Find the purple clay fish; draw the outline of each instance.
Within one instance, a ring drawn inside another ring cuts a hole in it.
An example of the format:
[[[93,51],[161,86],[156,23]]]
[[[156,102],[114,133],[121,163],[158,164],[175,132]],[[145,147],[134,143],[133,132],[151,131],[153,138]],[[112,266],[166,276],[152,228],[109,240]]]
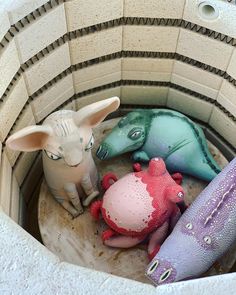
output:
[[[185,212],[182,216],[171,234],[162,245],[160,250],[149,265],[145,274],[157,285],[164,284],[197,277],[209,269],[215,261],[223,255],[236,240],[236,157],[207,187],[196,199],[192,204]]]

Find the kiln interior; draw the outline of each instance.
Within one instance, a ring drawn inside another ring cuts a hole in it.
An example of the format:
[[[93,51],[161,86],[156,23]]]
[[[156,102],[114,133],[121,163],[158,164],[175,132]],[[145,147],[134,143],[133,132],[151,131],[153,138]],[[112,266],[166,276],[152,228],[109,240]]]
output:
[[[143,108],[164,107],[180,111],[198,122],[203,128],[208,140],[216,146],[228,161],[236,155],[236,39],[236,6],[234,1],[211,0],[207,1],[195,0],[162,1],[146,0],[102,0],[98,1],[88,0],[60,0],[42,1],[19,0],[2,2],[0,6],[0,138],[1,153],[0,184],[0,203],[3,211],[41,241],[37,224],[37,205],[42,175],[41,156],[39,152],[23,153],[12,151],[5,146],[6,139],[16,131],[26,126],[40,123],[52,112],[59,109],[69,109],[76,110],[90,103],[113,96],[119,96],[121,100],[121,108],[112,117],[117,117],[132,109],[139,107]]]

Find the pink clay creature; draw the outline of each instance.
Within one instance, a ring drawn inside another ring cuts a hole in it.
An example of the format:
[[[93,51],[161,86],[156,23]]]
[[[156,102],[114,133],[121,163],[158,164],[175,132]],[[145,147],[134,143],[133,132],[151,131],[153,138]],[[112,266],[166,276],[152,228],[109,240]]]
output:
[[[182,175],[178,173],[171,176],[167,171],[164,161],[160,158],[153,158],[150,162],[147,170],[141,171],[141,167],[137,162],[133,167],[136,172],[130,173],[118,180],[114,174],[110,173],[103,178],[103,186],[106,191],[103,200],[95,201],[90,208],[91,215],[98,220],[100,211],[104,220],[109,228],[102,233],[102,237],[104,244],[111,247],[128,248],[136,245],[143,241],[150,235],[148,247],[148,254],[150,259],[155,256],[166,237],[170,228],[173,228],[180,216],[180,211],[176,203],[183,202],[184,193],[183,188],[179,185],[182,180]]]

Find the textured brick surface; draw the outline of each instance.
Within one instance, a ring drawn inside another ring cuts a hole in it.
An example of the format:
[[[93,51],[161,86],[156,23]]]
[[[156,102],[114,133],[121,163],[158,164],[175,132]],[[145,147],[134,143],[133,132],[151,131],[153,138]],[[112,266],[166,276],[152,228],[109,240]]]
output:
[[[36,122],[40,122],[43,119],[50,113],[54,111],[54,110],[68,99],[72,97],[74,93],[72,74],[71,74],[60,80],[54,85],[37,97],[34,100],[31,104],[36,120]]]
[[[73,76],[75,87],[75,89],[77,93],[82,91],[83,85],[85,90],[86,88],[86,84],[83,83],[87,83],[88,86],[87,87],[92,88],[97,86],[100,84],[101,85],[105,84],[106,76],[112,75],[116,76],[119,72],[121,77],[121,59],[115,59],[115,60],[103,62],[95,65],[80,69],[74,72],[73,71]],[[118,77],[114,79],[121,79]],[[104,80],[104,82],[101,81]]]
[[[76,101],[76,108],[77,110],[89,104],[93,103],[97,101],[103,100],[113,96],[117,96],[120,97],[120,87],[116,87],[116,88],[109,89],[101,91],[98,92],[93,94],[78,98]]]
[[[21,111],[26,102],[28,98],[28,94],[26,88],[23,77],[21,77],[15,84],[8,96],[4,101],[0,107],[0,111],[1,115],[0,118],[0,140],[3,141],[6,137],[8,133],[13,125],[17,117]]]
[[[122,27],[114,27],[116,28],[111,28],[104,31],[96,32],[70,41],[70,45],[72,64],[76,64],[88,60],[102,56],[121,51],[122,49]]]
[[[3,94],[7,88],[11,81],[14,76],[19,69],[20,65],[18,57],[17,51],[14,40],[12,40],[5,48],[2,52],[0,56],[0,96],[1,98]]]
[[[12,134],[25,127],[30,125],[34,125],[35,123],[35,121],[32,110],[30,105],[28,105],[23,112],[19,119],[16,121],[12,131]],[[7,155],[10,163],[12,167],[13,167],[20,153],[21,152],[12,150],[6,146],[5,149]]]
[[[4,36],[7,32],[10,27],[10,24],[8,16],[6,11],[4,11],[4,10],[0,5],[0,42],[1,42]]]
[[[227,73],[233,77],[235,80],[236,78],[236,49],[234,49],[233,52],[232,56],[230,60],[230,62],[227,69]]]
[[[232,46],[227,44],[196,33],[187,30],[181,29],[177,49],[177,53],[181,54],[199,61],[205,63],[222,70],[226,70],[232,54],[233,48]]]
[[[29,93],[31,95],[48,82],[62,72],[67,69],[70,65],[70,61],[69,48],[67,43],[66,43],[56,49],[25,71],[23,75],[24,75]]]
[[[148,105],[165,106],[166,104],[167,99],[168,89],[167,87],[142,86],[122,86],[121,89],[121,101],[123,104]]]
[[[14,175],[15,174],[12,174],[11,191],[11,200],[10,213],[10,217],[17,223],[18,223],[19,215],[19,209],[20,193],[20,189],[16,179]]]
[[[174,89],[170,89],[168,95],[167,106],[174,109],[184,113],[193,117],[201,120],[207,123],[210,117],[213,106],[209,103],[205,101],[201,100],[190,95],[186,94]]]
[[[5,152],[3,152],[1,161],[0,174],[0,205],[5,213],[6,213],[8,216],[10,212],[11,194],[11,184],[12,170],[10,164],[6,155]]]
[[[49,1],[47,0],[8,0],[6,1],[8,2],[3,4],[7,6],[5,8],[9,15],[9,17],[11,24],[14,24],[27,15],[39,7]]]
[[[196,67],[190,65],[179,61],[175,61],[174,64],[172,77],[171,81],[174,83],[190,89],[196,92],[198,92],[211,98],[216,99],[223,80],[223,78],[217,75]]]
[[[173,0],[163,0],[159,1],[153,0],[124,0],[125,5],[124,6],[124,15],[128,17],[130,16],[137,17],[163,18],[181,18],[183,14],[183,11],[185,0],[171,1]]]
[[[19,186],[21,186],[27,174],[28,174],[31,167],[34,162],[36,156],[38,152],[30,152],[26,153],[23,153],[17,162],[13,170]]]
[[[228,81],[224,80],[218,96],[217,101],[224,107],[232,114],[236,117],[236,87],[230,83]]]
[[[119,71],[111,74],[102,76],[96,79],[92,80],[77,84],[76,87],[76,93],[81,92],[97,87],[104,85],[109,84],[113,82],[120,81],[121,79],[121,72]]]
[[[66,11],[68,26],[68,30],[71,31],[90,26],[96,24],[101,23],[122,17],[123,13],[123,0],[102,0],[98,1],[90,0],[75,0],[73,1],[69,1],[65,3],[65,7]]]
[[[214,129],[224,138],[230,143],[231,143],[233,147],[236,147],[236,138],[235,133],[236,127],[236,123],[234,122],[229,118],[221,111],[215,107],[213,110],[212,114],[209,121],[210,126]]]
[[[123,58],[122,61],[122,79],[125,80],[139,80],[162,81],[170,81],[172,69],[173,67],[173,60],[166,59],[150,58]]]
[[[27,205],[30,201],[32,196],[33,195],[36,188],[39,184],[41,179],[43,175],[43,170],[41,154],[35,158],[35,159],[30,170],[30,172],[25,179],[23,184],[21,188],[21,192],[24,199]]]
[[[18,47],[20,59],[21,63],[23,63],[29,59],[44,48],[66,33],[67,30],[65,16],[64,5],[59,5],[61,6],[56,7],[51,10],[46,14],[38,18],[31,24],[19,32],[16,36],[16,42]]]
[[[179,33],[179,28],[171,27],[145,26],[141,26],[132,25],[128,26],[124,26],[123,39],[123,50],[145,51],[166,52],[175,52],[176,48],[177,40]]]

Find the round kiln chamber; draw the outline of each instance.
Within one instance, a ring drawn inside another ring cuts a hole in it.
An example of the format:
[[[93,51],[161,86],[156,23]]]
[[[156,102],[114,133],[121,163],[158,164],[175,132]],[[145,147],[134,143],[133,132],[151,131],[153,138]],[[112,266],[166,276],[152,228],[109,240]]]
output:
[[[5,213],[39,239],[36,220],[37,202],[42,175],[41,156],[39,152],[21,153],[10,150],[4,144],[9,135],[26,126],[41,122],[52,112],[59,109],[69,109],[76,110],[90,103],[113,96],[119,96],[121,100],[121,109],[113,116],[118,116],[137,107],[145,108],[160,107],[175,109],[189,116],[202,126],[208,139],[219,149],[229,161],[236,155],[236,39],[236,6],[234,1],[211,0],[207,1],[196,0],[160,1],[145,0],[140,1],[132,0],[78,0],[64,1],[60,0],[42,1],[19,0],[0,4],[0,135],[1,157],[0,186],[0,204]]]

